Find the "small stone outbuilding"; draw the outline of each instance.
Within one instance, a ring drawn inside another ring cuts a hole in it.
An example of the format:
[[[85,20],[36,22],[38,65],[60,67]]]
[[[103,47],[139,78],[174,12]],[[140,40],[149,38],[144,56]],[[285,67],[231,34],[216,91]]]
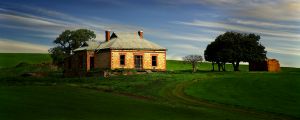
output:
[[[80,48],[74,50],[74,54],[65,59],[64,66],[64,76],[74,76],[78,75],[83,76],[87,74],[91,71],[96,69],[99,70],[104,70],[127,69],[134,69],[140,71],[146,70],[157,71],[166,71],[166,48],[162,47],[159,45],[154,43],[147,40],[143,37],[143,32],[139,31],[136,33],[114,33],[110,34],[110,31],[105,31],[105,42],[89,41],[85,42]]]
[[[279,72],[280,70],[280,64],[278,60],[274,59],[267,59],[267,60],[259,62],[249,62],[249,71],[264,71],[275,72]]]

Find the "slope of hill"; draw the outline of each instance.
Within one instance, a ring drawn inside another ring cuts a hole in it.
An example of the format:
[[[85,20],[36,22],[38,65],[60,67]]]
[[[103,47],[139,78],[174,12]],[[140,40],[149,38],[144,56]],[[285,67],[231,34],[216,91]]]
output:
[[[59,71],[52,73],[48,76],[40,77],[22,77],[21,74],[25,72],[45,70],[43,66],[39,66],[32,65],[17,67],[9,67],[5,69],[0,69],[0,119],[140,119],[243,119],[299,119],[300,117],[300,81],[300,69],[296,68],[282,68],[282,71],[278,73],[258,72],[248,72],[248,65],[241,65],[241,72],[232,72],[232,67],[228,63],[226,72],[211,72],[211,64],[207,63],[202,63],[198,66],[200,70],[195,73],[191,73],[191,66],[180,61],[167,60],[168,71],[164,73],[158,73],[124,76],[115,76],[108,78],[91,77],[77,78],[64,78],[60,76]],[[29,62],[36,63],[49,62],[49,59],[37,58],[35,62],[30,61],[35,55],[24,55]],[[24,60],[19,58],[11,61],[16,64]]]
[[[0,68],[11,67],[12,67],[18,64],[24,62],[22,63],[27,63],[32,64],[46,62],[51,62],[51,58],[49,54],[44,54],[28,53],[0,53]]]

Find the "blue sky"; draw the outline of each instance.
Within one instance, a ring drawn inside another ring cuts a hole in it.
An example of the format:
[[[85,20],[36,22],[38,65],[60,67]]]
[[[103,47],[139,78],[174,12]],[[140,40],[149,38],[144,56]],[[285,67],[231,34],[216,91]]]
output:
[[[161,45],[168,49],[167,55],[168,59],[180,59],[184,56],[190,54],[202,54],[207,45],[219,35],[227,31],[235,31],[249,33],[255,33],[261,35],[261,42],[266,48],[268,57],[278,59],[282,66],[300,67],[300,0],[170,0],[166,1],[160,0],[75,0],[53,0],[49,1],[41,0],[0,0],[0,52],[23,52],[46,53],[48,49],[55,45],[51,43],[60,33],[66,29],[73,29],[85,28],[93,30],[97,35],[96,40],[104,41],[104,31],[109,29],[116,32],[136,32],[143,29],[145,38]]]

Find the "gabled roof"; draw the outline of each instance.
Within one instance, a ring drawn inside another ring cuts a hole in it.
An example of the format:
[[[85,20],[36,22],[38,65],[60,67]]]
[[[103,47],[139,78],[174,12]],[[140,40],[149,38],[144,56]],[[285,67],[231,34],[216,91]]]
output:
[[[95,50],[98,46],[99,48],[100,42],[98,42],[94,40],[89,40],[91,41],[85,41],[85,43],[80,47],[74,50],[75,51],[90,50]]]
[[[166,50],[166,48],[162,47],[159,45],[149,41],[148,40],[143,38],[142,40],[138,34],[122,33],[112,33],[111,38],[112,39],[107,42],[100,43],[92,42],[85,43],[89,46],[83,46],[73,51],[86,50],[97,50],[106,49],[125,50]]]

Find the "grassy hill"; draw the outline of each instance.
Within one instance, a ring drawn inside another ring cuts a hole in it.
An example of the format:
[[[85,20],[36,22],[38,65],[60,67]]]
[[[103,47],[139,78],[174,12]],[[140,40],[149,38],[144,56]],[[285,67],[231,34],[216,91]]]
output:
[[[300,69],[294,68],[282,68],[282,71],[278,73],[258,72],[248,72],[247,65],[241,65],[241,72],[233,72],[231,65],[226,65],[228,72],[211,72],[211,65],[208,63],[203,63],[198,66],[200,70],[196,73],[191,73],[191,66],[180,61],[167,60],[167,65],[168,71],[164,73],[156,73],[139,75],[123,76],[118,76],[107,78],[90,77],[86,78],[64,78],[57,74],[41,77],[20,77],[22,73],[30,71],[39,71],[47,69],[47,66],[42,66],[30,65],[18,67],[11,67],[0,70],[0,119],[89,119],[162,119],[246,119],[300,119],[300,78]],[[25,56],[29,61],[35,54]],[[34,62],[41,63],[45,61],[41,59]],[[14,64],[19,63],[21,59],[15,60]],[[3,61],[3,54],[0,54]],[[50,61],[46,59],[45,62]]]
[[[18,64],[23,62],[24,63],[34,64],[38,63],[47,62],[51,62],[51,58],[49,54],[44,54],[28,53],[0,53],[0,68],[11,67],[12,67]]]

